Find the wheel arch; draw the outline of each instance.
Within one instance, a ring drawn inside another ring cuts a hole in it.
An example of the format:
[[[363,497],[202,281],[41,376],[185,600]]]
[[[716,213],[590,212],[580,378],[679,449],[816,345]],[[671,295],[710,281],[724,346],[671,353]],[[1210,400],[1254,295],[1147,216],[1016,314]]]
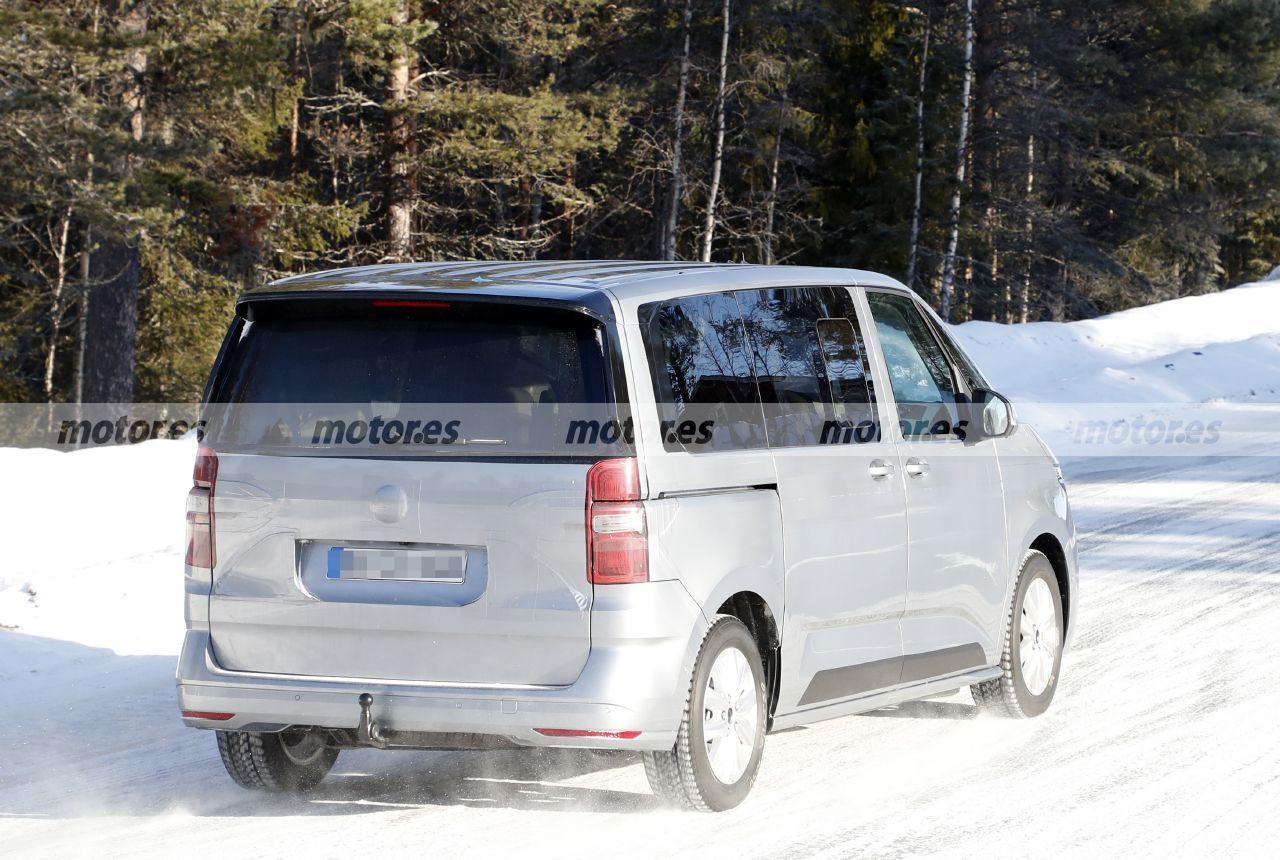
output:
[[[1029,549],[1041,552],[1047,557],[1054,570],[1062,602],[1064,637],[1071,624],[1073,591],[1070,580],[1070,574],[1065,550],[1058,538],[1053,533],[1043,532],[1036,537],[1029,543]]]
[[[717,613],[737,618],[746,626],[756,641],[766,677],[767,714],[770,722],[776,709],[781,683],[781,662],[782,658],[780,629],[775,613],[766,600],[754,591],[745,590],[734,593],[720,604]]]

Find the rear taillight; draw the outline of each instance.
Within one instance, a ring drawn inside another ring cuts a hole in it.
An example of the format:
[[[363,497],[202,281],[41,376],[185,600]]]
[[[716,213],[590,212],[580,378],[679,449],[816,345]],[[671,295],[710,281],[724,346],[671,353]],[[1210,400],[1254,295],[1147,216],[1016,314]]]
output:
[[[212,449],[202,446],[198,450],[193,473],[193,487],[188,494],[186,510],[186,530],[187,544],[185,561],[187,565],[200,568],[213,569],[216,559],[213,528],[214,524],[213,498],[218,466],[216,453]]]
[[[587,478],[586,528],[587,534],[588,579],[595,584],[639,583],[648,581],[648,552],[645,510],[641,501],[637,462],[633,457],[599,461],[590,468]]]

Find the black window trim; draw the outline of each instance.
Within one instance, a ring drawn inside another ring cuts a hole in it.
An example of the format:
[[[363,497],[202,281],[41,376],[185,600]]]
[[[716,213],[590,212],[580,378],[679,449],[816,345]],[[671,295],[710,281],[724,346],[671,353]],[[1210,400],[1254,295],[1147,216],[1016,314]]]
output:
[[[971,365],[977,376],[977,381],[985,384],[986,380],[974,363],[965,356],[963,361],[959,358],[960,347],[949,334],[940,325],[932,310],[913,290],[909,295],[942,347],[952,371],[953,380],[957,383],[958,394],[962,389],[966,396],[971,396],[976,386],[969,385],[967,376],[963,369],[964,365]],[[888,290],[880,290],[880,292],[891,292]]]

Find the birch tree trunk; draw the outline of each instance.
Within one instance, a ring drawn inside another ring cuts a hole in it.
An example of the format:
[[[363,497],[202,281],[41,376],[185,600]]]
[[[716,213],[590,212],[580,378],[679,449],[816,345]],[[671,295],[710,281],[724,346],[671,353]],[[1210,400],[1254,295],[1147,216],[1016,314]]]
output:
[[[731,0],[724,0],[722,8],[722,35],[719,58],[718,81],[715,111],[716,133],[711,176],[705,216],[701,254],[701,261],[710,262],[716,224],[716,212],[722,172],[726,119],[726,99],[727,63],[731,23],[730,18]]]
[[[72,213],[72,209],[67,207],[59,220],[58,235],[53,243],[55,264],[55,275],[52,291],[50,311],[50,335],[45,357],[43,376],[43,392],[46,403],[53,403],[53,380],[56,367],[57,348],[62,326],[64,289],[66,284],[68,240]]]
[[[914,198],[910,233],[908,263],[906,281],[908,287],[915,289],[919,260],[919,241],[922,212],[922,189],[925,153],[925,98],[928,62],[931,36],[931,17],[926,13],[917,93],[916,114],[916,158],[914,184]]]
[[[91,244],[92,240],[91,229],[86,225],[84,229],[83,242],[80,254],[80,295],[77,313],[77,348],[74,393],[74,401],[77,405],[83,403],[84,393],[85,364],[88,338],[88,320],[90,304],[90,286]]]
[[[972,90],[974,66],[973,62],[974,30],[973,0],[965,0],[965,34],[964,67],[954,189],[949,212],[949,239],[944,257],[940,293],[940,314],[944,320],[950,320],[958,241],[961,201],[967,166],[970,100]]]
[[[1025,189],[1026,201],[1026,213],[1024,223],[1025,242],[1028,250],[1018,302],[1019,322],[1024,323],[1028,322],[1032,271],[1032,262],[1033,218],[1032,207],[1035,179],[1036,140],[1035,134],[1028,134],[1026,150],[1027,166]]]
[[[560,249],[564,259],[573,259],[575,251],[575,220],[576,214],[574,202],[571,195],[575,194],[576,172],[576,159],[571,161],[565,166],[564,181],[567,192],[566,200],[563,204],[562,218],[560,230]]]
[[[386,151],[387,176],[385,198],[386,211],[387,257],[395,262],[412,259],[412,212],[416,194],[414,159],[416,152],[412,113],[409,106],[410,84],[416,51],[411,44],[399,42],[389,59],[384,108],[387,112]],[[399,0],[392,16],[392,24],[403,30],[411,21],[411,0]]]
[[[289,174],[291,178],[296,177],[299,166],[300,145],[299,136],[300,129],[301,99],[300,95],[292,99],[290,116],[289,151]],[[291,42],[289,59],[291,79],[295,85],[299,82],[302,47],[303,5],[300,3],[294,14],[294,29]]]
[[[1037,139],[1034,131],[1029,131],[1027,136],[1026,151],[1025,214],[1023,227],[1026,256],[1017,305],[1018,322],[1028,323],[1033,262],[1035,258],[1033,241],[1034,237],[1034,204],[1036,153]],[[1039,117],[1039,70],[1037,65],[1036,44],[1033,37],[1028,56],[1032,70],[1031,79],[1031,92],[1033,101],[1032,122],[1031,128],[1036,129]],[[1033,26],[1037,21],[1033,10],[1031,19]]]
[[[775,264],[774,240],[777,190],[779,178],[781,147],[785,120],[788,108],[788,94],[784,88],[775,131],[775,138],[769,173],[769,183],[765,207],[765,222],[762,240],[762,260],[765,265]]]
[[[668,187],[668,199],[665,219],[660,238],[660,255],[663,260],[676,260],[676,237],[682,193],[683,163],[683,135],[684,115],[689,76],[692,8],[692,0],[685,0],[682,15],[683,46],[679,64],[678,85],[673,114],[673,131],[671,177]]]

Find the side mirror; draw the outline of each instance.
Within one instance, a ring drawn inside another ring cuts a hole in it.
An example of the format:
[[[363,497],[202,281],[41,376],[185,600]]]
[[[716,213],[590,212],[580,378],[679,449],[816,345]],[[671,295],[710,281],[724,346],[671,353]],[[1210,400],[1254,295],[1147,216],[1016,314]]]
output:
[[[977,421],[980,428],[979,439],[1004,437],[1010,434],[1016,425],[1013,408],[1009,400],[997,392],[987,389],[978,389],[973,392],[971,399],[973,418]]]

